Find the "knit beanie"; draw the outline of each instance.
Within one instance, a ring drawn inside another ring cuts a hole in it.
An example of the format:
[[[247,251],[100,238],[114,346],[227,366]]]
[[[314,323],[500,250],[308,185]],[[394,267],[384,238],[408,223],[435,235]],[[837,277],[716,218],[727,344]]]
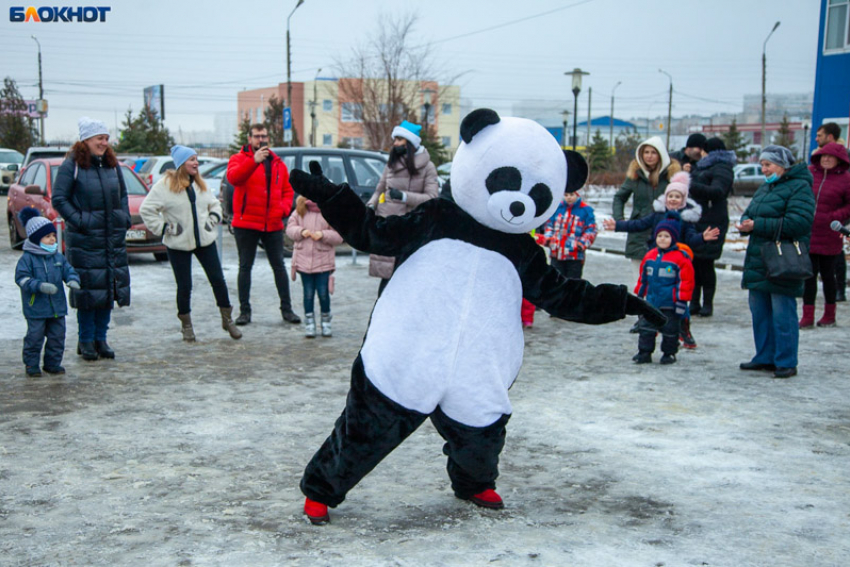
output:
[[[175,165],[175,169],[179,169],[188,159],[197,154],[197,153],[194,149],[180,145],[176,145],[171,148],[171,155]]]
[[[655,239],[660,232],[664,231],[669,233],[672,239],[672,244],[674,245],[678,243],[680,235],[679,228],[679,223],[674,220],[668,219],[657,224],[653,234],[653,239]]]
[[[82,117],[78,120],[79,136],[80,140],[83,141],[96,136],[104,134],[109,135],[109,131],[105,123],[101,121],[87,117]]]
[[[689,136],[686,143],[686,148],[697,147],[706,150],[707,139],[703,134],[699,133],[694,133]]]
[[[788,149],[782,146],[776,145],[769,145],[763,149],[759,157],[759,162],[765,160],[773,163],[785,169],[790,168],[794,163],[794,158],[792,152]]]
[[[722,139],[718,137],[712,137],[707,142],[705,151],[709,153],[719,150],[726,151],[727,149]]]
[[[395,127],[392,132],[392,138],[400,137],[410,141],[417,150],[421,146],[421,139],[420,134],[422,126],[414,124],[405,120],[401,122],[401,124]]]
[[[686,171],[682,171],[675,174],[671,179],[664,192],[665,198],[672,191],[676,191],[682,194],[685,202],[689,195],[690,176]]]
[[[37,246],[43,237],[51,233],[56,233],[55,227],[51,221],[41,215],[37,209],[30,207],[25,207],[19,214],[19,218],[21,222],[25,227],[28,240]]]

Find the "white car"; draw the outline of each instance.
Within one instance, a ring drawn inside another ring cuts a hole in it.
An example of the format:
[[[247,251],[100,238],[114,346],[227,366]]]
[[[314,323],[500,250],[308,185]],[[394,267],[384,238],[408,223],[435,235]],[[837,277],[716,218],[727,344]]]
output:
[[[760,164],[739,164],[734,167],[734,180],[737,182],[758,182],[760,183],[764,181],[764,177],[762,173]]]
[[[151,156],[144,164],[138,173],[148,187],[152,187],[164,174],[167,170],[175,169],[173,158],[168,154],[167,156]],[[212,163],[227,163],[227,160],[203,156],[198,156],[199,165],[204,165]]]
[[[215,197],[218,198],[220,193],[222,181],[227,171],[228,161],[224,161],[222,162],[215,162],[204,165],[199,169],[199,173],[203,178],[208,188]]]

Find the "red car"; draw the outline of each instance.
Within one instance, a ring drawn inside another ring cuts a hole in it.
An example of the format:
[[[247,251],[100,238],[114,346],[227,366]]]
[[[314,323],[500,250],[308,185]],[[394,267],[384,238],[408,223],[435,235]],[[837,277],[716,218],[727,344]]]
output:
[[[13,248],[20,248],[26,236],[25,228],[21,224],[17,214],[24,208],[30,206],[40,211],[42,215],[59,225],[61,220],[51,204],[52,183],[64,158],[34,159],[20,174],[16,183],[12,184],[9,189],[7,210],[10,244]],[[128,253],[153,253],[158,262],[167,260],[166,248],[161,241],[161,237],[147,230],[139,214],[139,208],[147,193],[148,189],[139,177],[125,164],[121,164],[126,182],[132,226],[127,230],[126,247]]]

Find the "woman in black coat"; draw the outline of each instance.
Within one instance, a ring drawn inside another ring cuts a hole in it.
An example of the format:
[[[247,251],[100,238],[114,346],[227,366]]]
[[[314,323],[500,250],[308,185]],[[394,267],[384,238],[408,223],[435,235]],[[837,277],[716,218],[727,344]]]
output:
[[[131,225],[127,191],[118,160],[108,143],[109,135],[106,125],[102,122],[83,117],[79,120],[80,140],[74,145],[59,170],[53,187],[52,204],[65,221],[66,249],[67,259],[81,277],[81,289],[71,291],[71,305],[77,309],[79,336],[77,352],[86,360],[95,360],[99,358],[115,358],[115,354],[107,342],[107,331],[114,302],[123,307],[130,305],[130,278],[125,240],[127,230]]]

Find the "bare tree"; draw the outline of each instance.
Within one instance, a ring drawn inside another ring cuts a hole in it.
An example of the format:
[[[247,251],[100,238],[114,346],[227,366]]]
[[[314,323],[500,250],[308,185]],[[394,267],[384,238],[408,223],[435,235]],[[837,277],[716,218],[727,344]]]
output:
[[[379,17],[377,28],[366,43],[355,47],[350,58],[336,63],[341,78],[339,82],[339,99],[343,107],[343,121],[361,122],[365,146],[371,149],[388,149],[391,144],[392,128],[403,120],[408,120],[418,123],[422,122],[421,107],[428,90],[433,94],[427,119],[430,127],[434,124],[441,92],[435,79],[434,58],[429,45],[414,45],[412,41],[418,17],[414,14],[395,16],[383,14]]]

